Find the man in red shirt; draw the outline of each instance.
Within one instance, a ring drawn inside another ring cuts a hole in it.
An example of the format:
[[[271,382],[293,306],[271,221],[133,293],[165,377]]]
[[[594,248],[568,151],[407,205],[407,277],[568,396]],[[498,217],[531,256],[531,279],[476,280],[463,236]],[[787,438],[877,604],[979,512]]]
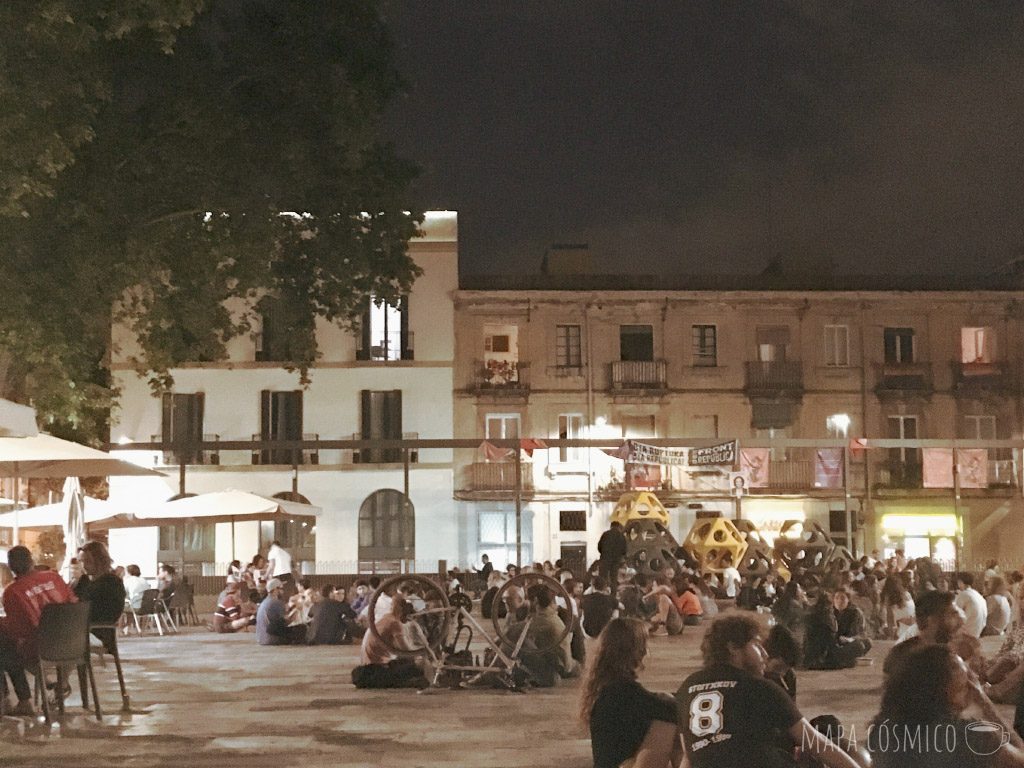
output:
[[[15,580],[3,591],[3,606],[6,615],[0,619],[0,670],[6,671],[11,679],[19,704],[12,710],[15,715],[34,715],[31,692],[24,669],[25,662],[34,659],[36,654],[35,640],[43,606],[53,603],[75,602],[76,598],[59,574],[51,570],[41,571],[33,570],[33,562],[30,550],[20,545],[12,548],[8,553],[8,564],[15,576]]]

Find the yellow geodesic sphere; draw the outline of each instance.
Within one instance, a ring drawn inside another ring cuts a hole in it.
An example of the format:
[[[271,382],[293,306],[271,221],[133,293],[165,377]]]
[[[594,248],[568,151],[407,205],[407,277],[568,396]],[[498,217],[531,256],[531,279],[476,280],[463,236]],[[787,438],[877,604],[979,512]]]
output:
[[[697,520],[686,537],[683,547],[699,564],[702,572],[721,572],[731,565],[738,568],[748,548],[747,542],[732,520],[720,517]]]
[[[632,491],[621,495],[612,513],[611,522],[618,522],[624,526],[629,522],[636,520],[652,520],[667,527],[669,523],[669,513],[654,493],[647,491]]]

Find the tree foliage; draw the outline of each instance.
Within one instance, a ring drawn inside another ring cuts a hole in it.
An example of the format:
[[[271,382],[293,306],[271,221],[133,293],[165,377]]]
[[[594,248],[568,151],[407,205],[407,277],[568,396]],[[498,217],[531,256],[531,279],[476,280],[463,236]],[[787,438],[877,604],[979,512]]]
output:
[[[408,198],[415,168],[378,139],[379,117],[404,84],[392,63],[392,45],[380,7],[368,0],[341,3],[276,0],[21,0],[0,6],[1,97],[15,108],[0,112],[0,280],[21,290],[0,306],[0,348],[7,350],[5,390],[22,400],[30,396],[43,415],[92,431],[113,399],[108,368],[111,319],[122,321],[136,332],[142,350],[133,363],[158,389],[170,386],[170,370],[183,362],[221,359],[229,338],[252,330],[252,317],[271,301],[289,329],[286,364],[305,375],[319,355],[313,330],[317,316],[344,325],[354,320],[368,294],[392,300],[408,290],[418,271],[406,251],[421,219]],[[240,298],[251,311],[233,315],[224,304]]]

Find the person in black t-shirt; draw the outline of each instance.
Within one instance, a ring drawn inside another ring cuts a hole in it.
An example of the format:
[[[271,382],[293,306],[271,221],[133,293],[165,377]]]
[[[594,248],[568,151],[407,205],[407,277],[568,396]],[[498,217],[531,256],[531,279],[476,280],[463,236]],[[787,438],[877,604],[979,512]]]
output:
[[[764,677],[766,654],[761,644],[759,623],[751,616],[735,615],[717,618],[706,631],[702,646],[705,667],[686,678],[676,693],[687,755],[692,768],[771,768],[795,765],[792,753],[779,750],[777,746],[780,734],[788,734],[794,744],[829,768],[856,768],[857,764],[836,745],[814,729],[782,688]]]
[[[645,689],[637,680],[647,654],[647,631],[643,622],[635,619],[615,618],[606,625],[600,636],[587,668],[581,692],[579,717],[591,734],[594,768],[617,768],[633,757],[636,765],[679,768],[684,753],[679,738],[678,716],[675,704],[669,696],[660,696]]]
[[[614,618],[619,607],[619,601],[610,594],[610,590],[606,581],[601,576],[597,576],[592,579],[590,590],[583,595],[581,600],[582,626],[584,632],[588,637],[597,638],[606,625]]]
[[[621,523],[613,522],[608,530],[604,532],[600,538],[597,546],[600,557],[600,574],[614,589],[617,584],[617,571],[620,564],[626,556],[628,547]]]
[[[80,550],[84,574],[75,585],[74,591],[77,599],[90,602],[90,614],[89,619],[91,625],[116,625],[124,610],[126,593],[122,580],[114,574],[112,560],[103,542],[89,541]],[[100,640],[108,652],[113,652],[116,629],[94,628],[91,633]]]

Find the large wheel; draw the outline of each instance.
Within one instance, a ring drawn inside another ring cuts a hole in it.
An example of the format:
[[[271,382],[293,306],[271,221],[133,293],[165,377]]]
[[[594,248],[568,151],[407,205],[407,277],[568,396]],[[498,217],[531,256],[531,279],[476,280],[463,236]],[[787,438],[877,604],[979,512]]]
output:
[[[398,656],[418,656],[431,651],[436,652],[442,645],[447,643],[454,614],[444,589],[426,577],[414,575],[398,575],[385,580],[371,598],[368,608],[368,631],[392,653]],[[399,593],[414,604],[415,610],[407,622],[415,625],[419,631],[405,631],[405,637],[408,647],[400,647],[384,639],[377,628],[376,610],[379,599],[385,594],[392,599]]]
[[[499,617],[499,606],[512,589],[521,590],[521,594],[526,601],[522,604],[529,609],[529,600],[528,596],[530,588],[539,585],[547,587],[552,594],[556,602],[561,598],[570,616],[570,621],[565,623],[564,629],[557,639],[541,647],[537,647],[537,651],[542,652],[549,650],[559,645],[572,629],[572,619],[571,596],[557,580],[539,573],[525,573],[506,581],[498,590],[494,597],[492,612],[492,622],[497,636],[504,645],[515,646],[515,640],[507,636],[505,620]]]

